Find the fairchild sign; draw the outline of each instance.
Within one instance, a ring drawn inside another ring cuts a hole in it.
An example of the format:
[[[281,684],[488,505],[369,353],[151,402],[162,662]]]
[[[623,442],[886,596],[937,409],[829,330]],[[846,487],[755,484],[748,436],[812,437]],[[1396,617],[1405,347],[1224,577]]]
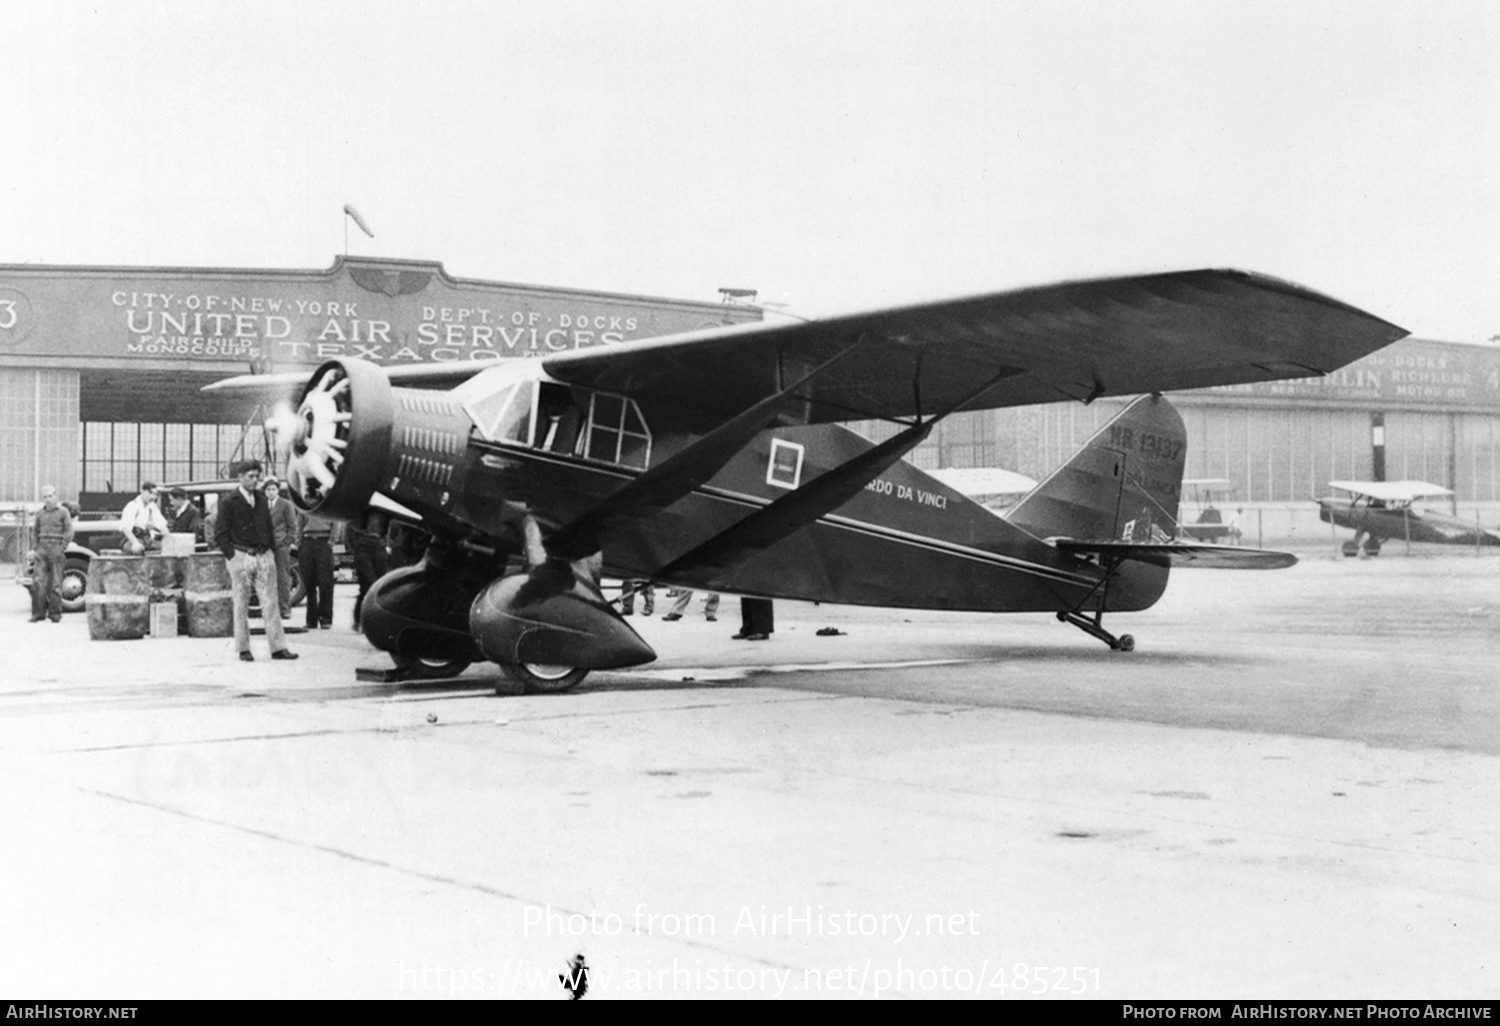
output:
[[[612,344],[751,319],[759,312],[743,307],[452,279],[437,264],[341,259],[327,272],[219,271],[0,267],[0,359],[31,353],[53,359],[75,357],[203,362],[267,360],[278,366],[306,366],[334,357],[357,357],[388,365],[533,357],[590,346]]]

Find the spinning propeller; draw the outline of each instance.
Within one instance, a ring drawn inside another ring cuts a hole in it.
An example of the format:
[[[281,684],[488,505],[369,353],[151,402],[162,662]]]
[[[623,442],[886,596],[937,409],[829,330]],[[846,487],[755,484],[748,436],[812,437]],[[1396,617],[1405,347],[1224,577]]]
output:
[[[296,412],[284,405],[278,406],[265,425],[277,452],[286,462],[286,474],[290,487],[307,507],[316,507],[325,499],[337,480],[348,446],[352,407],[351,381],[341,366],[331,365],[324,367],[309,385]]]

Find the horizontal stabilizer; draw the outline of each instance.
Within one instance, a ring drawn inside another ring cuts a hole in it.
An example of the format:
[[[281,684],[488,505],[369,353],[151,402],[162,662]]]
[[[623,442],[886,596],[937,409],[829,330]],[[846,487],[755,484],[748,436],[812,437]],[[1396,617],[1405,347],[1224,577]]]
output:
[[[1293,566],[1298,560],[1293,554],[1265,550],[1221,545],[1177,542],[1082,541],[1071,539],[1058,539],[1053,543],[1063,551],[1079,555],[1097,555],[1110,562],[1129,559],[1166,567],[1192,567],[1222,569],[1279,569]]]

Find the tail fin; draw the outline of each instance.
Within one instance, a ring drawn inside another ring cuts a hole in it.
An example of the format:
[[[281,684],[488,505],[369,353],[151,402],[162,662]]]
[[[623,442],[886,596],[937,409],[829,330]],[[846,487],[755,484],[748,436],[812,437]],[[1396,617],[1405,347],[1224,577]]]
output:
[[[1166,399],[1158,395],[1138,398],[1090,438],[1078,452],[1008,511],[1004,519],[1038,537],[1098,541],[1164,541],[1176,534],[1186,449],[1186,430],[1180,415]]]

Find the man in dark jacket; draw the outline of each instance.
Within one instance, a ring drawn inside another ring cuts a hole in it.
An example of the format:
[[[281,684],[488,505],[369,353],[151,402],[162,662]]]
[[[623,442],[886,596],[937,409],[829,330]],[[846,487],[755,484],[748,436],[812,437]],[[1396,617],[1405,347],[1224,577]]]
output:
[[[306,625],[308,630],[332,628],[335,573],[334,558],[331,542],[333,522],[315,514],[299,514],[301,533],[298,549],[298,556],[302,579],[306,590]]]
[[[353,626],[357,631],[360,627],[363,602],[370,588],[388,569],[388,556],[384,533],[357,528],[351,523],[347,527],[346,537],[354,559],[358,590],[353,613]]]
[[[258,488],[262,464],[252,459],[235,465],[231,470],[239,479],[239,486],[222,497],[216,510],[214,543],[227,560],[233,588],[233,610],[235,638],[241,661],[252,661],[248,618],[252,589],[259,597],[264,625],[273,660],[297,659],[286,647],[277,594],[277,571],[273,553],[274,535],[267,496]]]
[[[262,489],[268,499],[274,539],[273,553],[276,565],[279,608],[282,616],[289,618],[291,614],[291,550],[297,544],[298,530],[298,512],[292,503],[282,492],[282,483],[273,478],[265,482]]]
[[[170,533],[187,533],[193,535],[195,541],[203,541],[202,516],[198,508],[190,499],[185,489],[178,487],[172,489],[169,495],[170,512],[167,518]]]

